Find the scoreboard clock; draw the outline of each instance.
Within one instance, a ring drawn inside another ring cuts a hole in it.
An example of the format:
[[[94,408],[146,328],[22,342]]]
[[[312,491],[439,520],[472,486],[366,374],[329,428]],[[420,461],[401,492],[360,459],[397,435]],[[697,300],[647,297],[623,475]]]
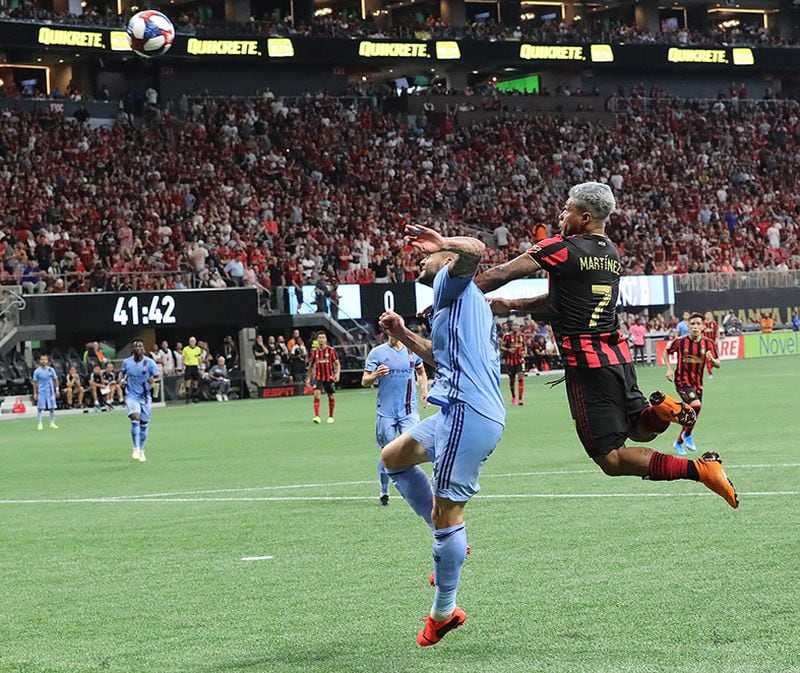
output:
[[[27,307],[22,316],[24,325],[54,324],[58,334],[94,332],[101,334],[147,327],[173,327],[189,329],[208,327],[244,327],[257,325],[259,320],[257,291],[253,288],[227,288],[223,289],[183,290],[152,292],[112,292],[26,296]]]

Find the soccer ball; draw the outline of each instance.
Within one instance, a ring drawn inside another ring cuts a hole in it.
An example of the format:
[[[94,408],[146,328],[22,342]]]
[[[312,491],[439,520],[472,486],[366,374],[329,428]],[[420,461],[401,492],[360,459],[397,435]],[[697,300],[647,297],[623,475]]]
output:
[[[140,56],[148,58],[160,56],[167,52],[172,45],[175,35],[175,29],[169,18],[160,12],[153,10],[145,10],[137,13],[130,18],[126,29],[130,45],[133,51]]]

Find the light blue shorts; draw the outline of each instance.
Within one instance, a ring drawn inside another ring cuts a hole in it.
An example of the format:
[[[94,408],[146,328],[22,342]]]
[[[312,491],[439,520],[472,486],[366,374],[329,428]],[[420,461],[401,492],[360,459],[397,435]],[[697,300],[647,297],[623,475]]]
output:
[[[417,425],[420,421],[418,413],[413,413],[400,418],[391,418],[378,415],[376,418],[376,443],[378,448],[382,448],[401,434],[408,431]]]
[[[39,395],[37,398],[37,410],[56,410],[57,408],[56,399],[54,394],[47,396]]]
[[[149,422],[151,418],[151,404],[147,402],[141,402],[126,396],[125,403],[126,401],[127,412],[128,416],[135,414],[139,414],[140,421]]]
[[[438,414],[425,419],[411,430],[410,434],[427,452],[433,464],[433,486],[435,496],[458,502],[465,502],[480,491],[479,478],[481,469],[502,435],[503,425],[485,417],[464,403],[454,403],[442,408]]]

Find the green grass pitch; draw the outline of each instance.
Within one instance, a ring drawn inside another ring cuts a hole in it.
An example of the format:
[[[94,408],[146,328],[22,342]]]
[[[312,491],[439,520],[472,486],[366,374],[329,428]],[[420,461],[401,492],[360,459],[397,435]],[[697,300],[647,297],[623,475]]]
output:
[[[373,391],[342,391],[337,397],[337,424],[313,426],[311,398],[201,404],[156,410],[146,464],[133,463],[125,412],[60,417],[60,430],[36,432],[32,421],[0,421],[0,670],[4,673],[181,673],[266,672],[289,673],[601,673],[800,672],[800,544],[800,455],[798,409],[799,357],[727,363],[706,386],[706,403],[695,435],[699,450],[718,449],[741,496],[737,512],[698,484],[605,477],[582,452],[569,418],[563,386],[550,391],[541,378],[526,378],[526,407],[510,408],[506,433],[483,473],[481,494],[466,509],[472,555],[464,567],[459,602],[469,615],[466,624],[433,648],[418,648],[414,637],[431,602],[429,532],[393,490],[389,508],[378,507]],[[669,388],[660,369],[640,369],[641,389]],[[677,429],[651,444],[669,450]]]

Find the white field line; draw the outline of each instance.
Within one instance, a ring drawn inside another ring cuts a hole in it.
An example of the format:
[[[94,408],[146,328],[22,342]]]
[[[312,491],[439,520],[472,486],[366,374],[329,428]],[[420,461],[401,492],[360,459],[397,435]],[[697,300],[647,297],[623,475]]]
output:
[[[268,560],[272,560],[274,557],[271,555],[264,555],[262,556],[246,556],[241,558],[241,561],[245,561],[247,562],[251,561]]]
[[[82,498],[28,499],[0,499],[0,504],[106,503],[115,502],[247,502],[337,500],[358,500],[369,499],[369,496],[272,496],[250,497],[216,497],[198,498],[194,496],[261,491],[302,489],[373,484],[374,479],[342,482],[328,482],[201,490],[160,493]],[[666,493],[638,494],[493,494],[476,496],[484,498],[591,498],[616,497],[676,497],[706,494],[676,494]],[[481,475],[483,479],[534,476],[550,476],[599,473],[597,469],[560,470],[525,472],[513,472]],[[781,463],[779,464],[746,464],[727,466],[733,469],[792,468],[800,467],[800,463]],[[754,492],[741,495],[796,495],[800,492],[790,491],[777,491],[773,492]]]
[[[183,491],[115,496],[107,496],[106,499],[139,499],[162,498],[224,493],[242,493],[260,491],[289,490],[311,488],[321,488],[335,486],[349,486],[373,484],[375,480],[359,480],[356,481],[279,485],[233,488]],[[539,476],[551,476],[585,474],[598,474],[598,468],[592,469],[562,470],[498,473],[481,475],[481,479],[494,478],[505,478]],[[749,464],[728,467],[735,469],[773,468],[792,468],[800,467],[800,463],[786,463],[782,464]]]
[[[194,497],[172,498],[125,499],[111,498],[35,499],[0,499],[0,505],[72,504],[175,503],[286,502],[341,501],[370,501],[375,498],[370,496],[245,496],[243,497],[216,497],[198,498]],[[672,498],[713,496],[709,491],[692,493],[603,493],[505,494],[497,494],[477,495],[476,499],[491,499],[495,500],[514,499],[584,499],[607,498]],[[800,496],[800,491],[757,491],[738,493],[743,497]]]

